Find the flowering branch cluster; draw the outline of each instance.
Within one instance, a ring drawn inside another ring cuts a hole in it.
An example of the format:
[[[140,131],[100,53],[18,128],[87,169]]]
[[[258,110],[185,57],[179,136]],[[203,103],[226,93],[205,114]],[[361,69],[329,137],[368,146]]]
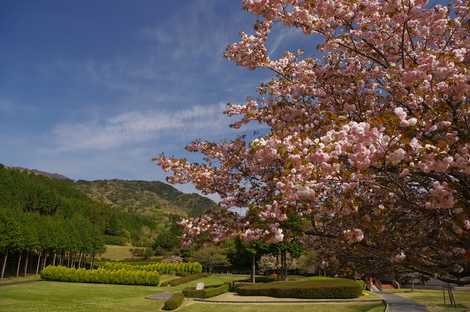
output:
[[[205,162],[201,164],[162,155],[155,160],[165,170],[174,173],[168,180],[174,183],[192,183],[204,193],[218,193],[222,199],[220,205],[225,208],[244,207],[253,211],[245,217],[235,217],[234,226],[217,231],[226,235],[240,234],[247,239],[265,238],[276,242],[287,237],[283,227],[287,215],[293,213],[310,220],[313,231],[351,243],[380,239],[398,227],[410,230],[413,225],[419,234],[415,236],[419,252],[430,255],[429,266],[438,253],[455,254],[451,248],[470,251],[470,68],[470,9],[467,1],[457,0],[449,8],[439,5],[429,7],[425,0],[392,1],[366,0],[352,1],[306,0],[243,0],[243,8],[260,17],[253,35],[242,33],[240,41],[228,46],[225,56],[237,64],[250,69],[267,68],[273,71],[275,78],[259,87],[259,97],[248,99],[246,104],[229,104],[225,114],[240,117],[233,127],[238,128],[253,121],[269,127],[269,133],[250,141],[240,138],[228,143],[219,144],[197,141],[188,146],[189,151],[203,153]],[[273,23],[300,29],[306,36],[321,37],[323,43],[319,47],[322,57],[307,57],[300,51],[288,51],[279,59],[270,59],[266,44]],[[397,238],[388,250],[393,263],[408,260],[406,242]],[[186,231],[197,235],[206,228],[191,222]],[[400,216],[408,216],[416,224],[400,223]],[[207,223],[224,225],[226,219],[210,219]],[[429,241],[440,243],[438,252],[429,245]],[[428,228],[425,223],[437,225],[437,229]]]

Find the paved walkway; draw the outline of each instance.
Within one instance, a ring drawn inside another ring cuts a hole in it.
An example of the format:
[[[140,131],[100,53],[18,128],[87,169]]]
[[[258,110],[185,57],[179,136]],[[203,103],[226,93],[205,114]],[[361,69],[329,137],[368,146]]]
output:
[[[330,303],[334,304],[355,303],[381,303],[383,302],[381,298],[377,296],[373,296],[363,297],[352,299],[308,299],[286,298],[278,298],[263,296],[241,296],[235,293],[228,292],[214,297],[205,299],[195,298],[192,300],[196,301],[208,303],[223,303],[227,304],[231,303],[240,304],[253,304],[270,303],[274,304],[279,303],[283,304],[292,303]]]
[[[382,298],[384,299],[389,306],[388,311],[393,312],[426,312],[428,311],[424,305],[417,304],[415,301],[405,298],[395,294],[389,293],[381,293]]]
[[[172,295],[172,293],[170,292],[163,292],[159,293],[147,296],[144,298],[147,299],[159,301],[165,301],[169,299]]]

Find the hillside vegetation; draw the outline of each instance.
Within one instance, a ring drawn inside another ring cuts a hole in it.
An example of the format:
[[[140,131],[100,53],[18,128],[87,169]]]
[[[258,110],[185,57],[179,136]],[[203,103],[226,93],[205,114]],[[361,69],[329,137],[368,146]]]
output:
[[[185,194],[162,182],[107,180],[97,181],[74,181],[63,176],[40,171],[21,168],[10,168],[0,165],[0,260],[0,274],[36,272],[47,264],[56,262],[79,263],[103,251],[105,244],[117,245],[142,246],[150,247],[159,233],[167,231],[180,216],[196,215],[217,204],[208,199],[196,194]]]
[[[188,215],[193,216],[202,214],[208,209],[216,207],[216,204],[208,198],[195,194],[188,194],[180,192],[175,188],[165,183],[157,181],[120,180],[114,179],[112,180],[106,180],[86,181],[80,180],[75,183],[77,187],[92,198],[109,204],[114,207],[118,207],[123,211],[151,217],[162,214],[174,214],[184,216]]]

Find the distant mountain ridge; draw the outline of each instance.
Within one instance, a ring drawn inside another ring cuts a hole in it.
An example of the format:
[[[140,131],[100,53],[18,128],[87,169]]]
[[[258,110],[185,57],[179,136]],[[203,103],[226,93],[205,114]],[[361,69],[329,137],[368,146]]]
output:
[[[31,169],[22,167],[16,167],[14,166],[12,167],[0,164],[0,166],[2,166],[6,168],[22,171],[31,172],[31,173],[39,175],[53,178],[61,180],[68,180],[73,181],[73,180],[63,175],[56,173],[51,173],[35,169]]]
[[[81,180],[75,181],[59,174],[54,174],[39,170],[16,167],[9,167],[0,164],[0,213],[6,210],[20,214],[33,213],[39,218],[43,216],[70,219],[76,216],[98,225],[100,238],[104,243],[114,245],[152,246],[154,239],[163,231],[174,224],[179,217],[198,216],[210,209],[217,209],[218,205],[210,199],[194,193],[190,194],[184,193],[170,185],[159,181],[119,180],[120,179],[88,181]]]
[[[150,217],[160,216],[162,214],[174,214],[182,216],[198,216],[210,209],[217,209],[217,204],[208,198],[195,193],[184,193],[169,184],[159,181],[130,180],[116,179],[108,179],[90,181],[86,180],[79,180],[75,181],[63,175],[56,173],[50,173],[45,171],[20,167],[12,167],[0,165],[10,169],[33,173],[33,174],[70,182],[79,190],[94,200],[108,204],[123,212],[127,212]]]
[[[150,215],[158,211],[175,214],[183,216],[195,216],[200,215],[209,209],[216,209],[217,204],[208,198],[195,193],[190,194],[181,192],[172,186],[163,182],[157,181],[127,180],[114,179],[110,180],[102,180],[88,181],[80,180],[75,182],[76,186],[83,192],[93,199],[101,201],[120,208],[124,209],[128,212],[146,215]]]

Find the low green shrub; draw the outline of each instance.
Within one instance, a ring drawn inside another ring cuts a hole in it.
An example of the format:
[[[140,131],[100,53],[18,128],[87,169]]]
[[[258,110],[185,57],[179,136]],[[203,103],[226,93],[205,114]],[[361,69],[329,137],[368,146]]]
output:
[[[236,281],[232,281],[230,284],[230,291],[235,292],[237,291],[239,287],[248,286],[254,285],[251,279],[244,279],[242,280]],[[269,276],[257,276],[255,280],[256,283],[267,283],[277,281],[277,279],[273,277]]]
[[[181,293],[175,293],[167,300],[166,300],[162,309],[165,310],[174,310],[181,306],[184,300],[184,295]]]
[[[257,284],[239,286],[236,291],[241,295],[246,296],[266,296],[284,298],[295,298],[318,299],[343,299],[359,297],[362,293],[362,285],[354,280],[339,279],[319,280],[311,280],[289,281],[276,282]]]
[[[215,285],[207,286],[204,289],[200,290],[196,290],[195,287],[192,287],[184,289],[183,292],[184,296],[190,298],[208,298],[216,296],[225,293],[229,290],[229,285],[227,284],[223,284],[219,285]]]
[[[258,283],[265,283],[277,281],[279,280],[271,276],[256,276],[255,278],[255,282]],[[251,278],[247,278],[249,279],[244,279],[237,282],[248,283],[252,283],[252,282]]]
[[[197,273],[199,274],[194,274],[182,277],[177,278],[163,282],[161,285],[162,287],[167,286],[175,286],[183,284],[196,280],[209,276],[205,273]]]
[[[114,284],[135,285],[158,286],[160,279],[159,273],[155,272],[148,272],[136,270],[126,270],[122,269],[118,270],[107,270],[102,268],[90,270],[82,269],[69,268],[61,266],[48,266],[41,271],[41,279],[48,280],[70,282],[97,283]]]
[[[198,273],[202,272],[202,266],[199,262],[179,263],[168,263],[164,262],[144,264],[121,263],[119,262],[103,262],[99,264],[99,267],[109,270],[118,270],[122,269],[131,270],[137,270],[153,272],[158,272],[162,274],[171,273]]]

